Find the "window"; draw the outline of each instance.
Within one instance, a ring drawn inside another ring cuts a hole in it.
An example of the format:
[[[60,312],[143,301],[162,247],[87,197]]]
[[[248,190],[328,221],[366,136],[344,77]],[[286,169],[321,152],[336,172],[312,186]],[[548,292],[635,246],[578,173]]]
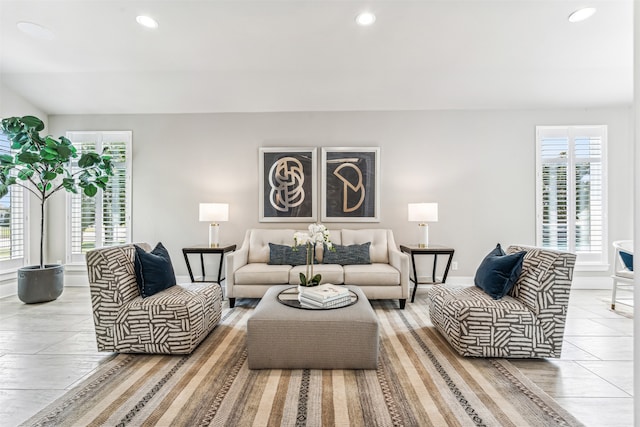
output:
[[[13,270],[23,266],[25,263],[27,228],[27,190],[17,185],[9,186],[9,192],[4,197],[0,198],[0,271]],[[0,154],[11,154],[11,145],[6,135],[0,133]]]
[[[78,194],[68,193],[68,226],[67,249],[67,263],[83,263],[85,253],[91,249],[130,242],[131,238],[130,220],[131,216],[131,147],[132,135],[130,131],[120,132],[67,132],[67,136],[78,150],[78,159],[83,152],[94,151],[112,156],[113,174],[109,179],[106,191],[99,191],[96,197],[88,197],[80,192]]]
[[[577,265],[584,269],[607,269],[607,215],[606,148],[607,126],[540,126],[536,129],[537,157],[536,191],[537,209],[537,246],[573,252],[577,254]]]

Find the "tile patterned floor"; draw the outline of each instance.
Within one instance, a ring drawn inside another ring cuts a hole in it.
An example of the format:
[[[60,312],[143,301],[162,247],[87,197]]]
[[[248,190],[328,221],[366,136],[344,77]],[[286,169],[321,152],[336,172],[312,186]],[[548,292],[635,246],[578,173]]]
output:
[[[88,288],[66,288],[63,294],[56,302],[36,305],[23,305],[15,296],[0,299],[0,426],[16,426],[63,394],[94,371],[109,354],[98,353],[95,345]],[[513,363],[587,426],[631,426],[633,414],[632,379],[633,336],[631,310],[627,307],[618,307],[621,314],[608,310],[607,291],[575,290],[571,296],[562,358],[555,360],[518,360]]]

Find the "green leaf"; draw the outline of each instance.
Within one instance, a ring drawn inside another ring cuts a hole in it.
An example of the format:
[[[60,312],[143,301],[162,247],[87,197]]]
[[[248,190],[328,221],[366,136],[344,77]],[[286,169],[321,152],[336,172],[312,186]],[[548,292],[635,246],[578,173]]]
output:
[[[0,184],[0,198],[3,197],[8,194],[8,189],[9,191],[8,185]]]
[[[41,158],[39,154],[30,152],[20,152],[16,157],[17,160],[23,163],[28,164],[33,164],[39,162]]]
[[[318,286],[321,280],[321,274],[316,274],[312,279],[311,281],[313,286]]]
[[[45,190],[47,191],[51,190],[52,186],[52,182],[51,184],[50,182],[46,184]]]
[[[86,153],[81,156],[78,162],[78,166],[81,168],[88,168],[97,164],[100,162],[100,157],[97,153],[93,152],[88,152],[90,153]]]
[[[299,273],[300,283],[301,281],[301,286],[307,286],[307,280],[306,276],[302,273]]]
[[[77,188],[75,184],[75,180],[72,178],[63,178],[62,183],[62,184],[66,191],[72,192],[73,193],[77,193]]]
[[[10,165],[14,164],[13,157],[13,156],[7,154],[4,154],[0,155],[0,165]]]
[[[67,160],[71,157],[72,153],[71,148],[70,150],[69,146],[64,145],[60,145],[57,149],[57,152],[60,157],[66,161]]]
[[[26,169],[21,169],[18,173],[17,177],[22,180],[26,180],[33,176],[34,172],[33,170],[25,168]]]
[[[42,175],[42,179],[45,180],[52,180],[56,178],[57,176],[58,175],[54,172],[50,171],[45,171]]]
[[[59,145],[58,141],[51,137],[52,136],[47,136],[45,139],[45,143],[46,147],[50,147],[53,148]]]
[[[28,128],[30,128],[38,132],[43,130],[45,126],[44,125],[44,124],[41,120],[36,117],[32,116],[25,116],[21,118],[22,123]]]
[[[96,195],[98,190],[97,187],[92,184],[88,185],[89,186],[84,187],[84,194],[90,197],[92,197]]]

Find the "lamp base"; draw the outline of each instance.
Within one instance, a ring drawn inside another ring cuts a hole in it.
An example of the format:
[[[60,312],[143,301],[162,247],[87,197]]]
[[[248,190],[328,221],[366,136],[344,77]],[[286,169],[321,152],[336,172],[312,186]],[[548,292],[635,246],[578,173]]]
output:
[[[418,223],[419,231],[419,242],[418,247],[421,248],[427,248],[429,244],[428,228],[428,224],[424,223],[420,223],[419,225]]]
[[[219,247],[219,224],[215,223],[211,223],[209,229],[209,247],[210,247],[214,248]]]

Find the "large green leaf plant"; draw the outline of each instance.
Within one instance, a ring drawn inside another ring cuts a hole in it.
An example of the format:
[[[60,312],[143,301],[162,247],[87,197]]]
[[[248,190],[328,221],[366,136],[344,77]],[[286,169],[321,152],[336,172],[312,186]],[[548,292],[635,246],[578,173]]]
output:
[[[79,155],[70,140],[65,137],[39,136],[45,126],[41,119],[31,116],[5,118],[0,123],[0,131],[6,135],[11,143],[11,153],[0,154],[0,198],[7,194],[10,186],[15,185],[25,188],[40,200],[40,268],[44,268],[43,250],[45,215],[45,204],[53,194],[63,189],[76,194],[80,188],[86,196],[92,197],[96,195],[99,189],[105,189],[109,178],[113,174],[110,156],[90,151],[81,154],[76,167],[72,168],[72,162]]]

